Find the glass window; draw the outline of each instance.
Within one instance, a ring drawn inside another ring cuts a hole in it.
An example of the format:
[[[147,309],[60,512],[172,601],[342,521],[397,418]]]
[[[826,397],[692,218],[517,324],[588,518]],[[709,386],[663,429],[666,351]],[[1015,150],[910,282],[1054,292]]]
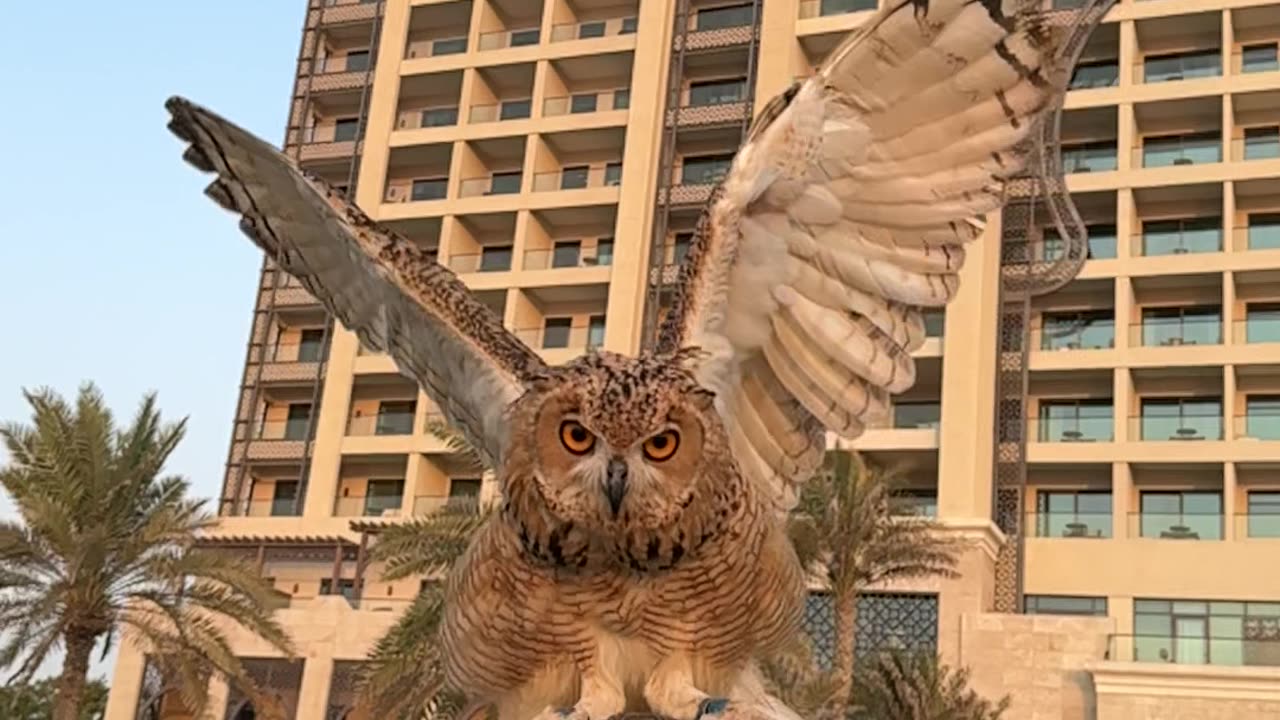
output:
[[[332,577],[321,578],[320,584],[319,595],[323,596],[340,595],[349,601],[354,601],[355,597],[355,583],[353,579],[341,578],[338,581],[338,588],[337,592],[334,591]],[[245,720],[255,720],[256,714],[251,713],[243,718]],[[236,720],[242,720],[239,716]]]
[[[1279,640],[1274,630],[1280,625],[1280,604],[1263,602],[1164,600],[1134,599],[1134,661],[1148,662],[1225,665],[1230,666],[1274,666],[1280,663],[1277,658]]]
[[[733,160],[733,154],[718,154],[704,156],[684,157],[681,174],[681,183],[695,185],[719,183],[730,168]]]
[[[522,175],[521,171],[510,171],[506,172],[496,172],[491,175],[490,187],[487,194],[492,195],[520,193],[522,181]]]
[[[923,319],[926,337],[940,338],[944,336],[945,324],[945,312],[939,311],[931,311],[923,313]]]
[[[1111,399],[1088,399],[1084,400],[1048,400],[1040,402],[1039,413],[1039,430],[1038,437],[1040,442],[1110,442],[1113,438],[1113,407]]]
[[[324,328],[309,328],[301,331],[297,358],[297,362],[318,362],[321,358],[325,333]]]
[[[447,108],[435,108],[422,111],[421,116],[421,127],[432,127],[453,126],[457,124],[458,120],[458,107],[449,107]]]
[[[560,185],[560,189],[564,190],[569,189],[582,189],[588,187],[589,174],[590,170],[588,165],[564,167],[561,172]]]
[[[909,429],[928,428],[938,428],[940,421],[940,404],[936,402],[898,402],[893,404],[893,427]]]
[[[695,30],[702,31],[745,26],[751,24],[753,19],[753,3],[742,3],[731,5],[701,9],[697,11],[695,21]]]
[[[1254,213],[1249,215],[1248,222],[1248,245],[1250,249],[1269,249],[1280,248],[1280,213]]]
[[[619,34],[631,34],[636,32],[638,20],[635,16],[623,18],[619,32]]]
[[[1221,54],[1218,49],[1146,56],[1144,60],[1144,81],[1148,83],[1172,81],[1202,77],[1213,77],[1221,74]]]
[[[311,407],[310,403],[295,403],[288,406],[287,417],[284,432],[284,440],[306,440],[310,425]]]
[[[937,517],[937,493],[935,489],[902,489],[894,492],[891,514],[903,516],[930,517]]]
[[[1112,259],[1116,257],[1116,230],[1114,224],[1095,224],[1086,226],[1087,242],[1087,258],[1092,259]],[[1043,236],[1042,258],[1047,261],[1055,261],[1063,257],[1064,247],[1063,241],[1055,227],[1042,228]],[[1025,262],[1025,260],[1016,261],[1011,259],[1010,262]]]
[[[297,515],[295,504],[298,497],[299,483],[295,481],[276,480],[274,484],[273,494],[270,515],[275,516],[292,516]]]
[[[370,65],[370,54],[368,50],[350,51],[345,58],[345,69],[348,71],[364,71],[368,69]]]
[[[606,323],[606,316],[594,315],[589,317],[588,330],[588,348],[598,348],[603,346],[605,337]]]
[[[1261,43],[1242,46],[1242,70],[1247,73],[1280,70],[1280,59],[1278,59],[1278,43]]]
[[[1221,251],[1222,221],[1220,217],[1206,217],[1143,222],[1143,254],[1150,256]]]
[[[612,265],[614,249],[614,238],[601,238],[597,243],[596,264],[600,266],[607,266]]]
[[[334,142],[341,142],[352,141],[356,139],[360,126],[359,118],[344,118],[336,120],[334,128]]]
[[[1144,308],[1142,323],[1143,346],[1166,346],[1190,344],[1212,345],[1222,343],[1220,307],[1215,306],[1171,308]]]
[[[1037,508],[1036,521],[1036,536],[1048,538],[1110,538],[1112,534],[1112,497],[1110,491],[1039,491],[1036,495]]]
[[[389,510],[397,510],[401,507],[404,488],[404,479],[370,479],[367,484],[364,511],[365,516],[378,516]]]
[[[1249,395],[1246,399],[1246,436],[1250,438],[1270,440],[1280,440],[1280,396],[1256,395]]]
[[[1280,126],[1269,126],[1248,128],[1244,129],[1244,156],[1245,160],[1280,158]]]
[[[1041,348],[1045,350],[1103,349],[1114,347],[1114,327],[1113,312],[1108,310],[1044,313],[1041,335]]]
[[[540,39],[538,27],[524,30],[514,31],[511,34],[510,46],[514,47],[534,45],[538,44]]]
[[[625,109],[629,109],[630,99],[630,88],[624,88],[614,91],[613,100],[613,109],[618,110]]]
[[[610,187],[619,185],[621,181],[622,164],[619,162],[611,162],[606,164],[604,180],[604,185]]]
[[[1099,141],[1095,142],[1064,144],[1061,148],[1061,153],[1064,172],[1073,173],[1111,171],[1117,169],[1117,147],[1115,141]]]
[[[467,40],[464,36],[459,38],[441,39],[433,41],[432,46],[432,55],[435,56],[465,53],[467,49]]]
[[[1141,439],[1145,441],[1222,439],[1222,411],[1220,398],[1148,398],[1141,401]]]
[[[693,107],[731,103],[740,101],[744,98],[746,89],[746,82],[744,78],[725,79],[694,82],[690,84],[688,105]]]
[[[1148,538],[1214,540],[1222,538],[1222,495],[1217,492],[1191,491],[1145,491],[1140,494],[1141,520],[1141,537]]]
[[[1089,597],[1038,595],[1025,595],[1024,600],[1024,611],[1028,614],[1043,614],[1106,617],[1108,610],[1107,597]]]
[[[386,401],[379,404],[375,428],[375,435],[403,435],[412,434],[414,417],[416,409],[416,401]]]
[[[552,268],[576,267],[580,265],[581,249],[581,241],[555,242],[552,255]]]
[[[452,498],[474,500],[478,499],[482,484],[482,480],[478,478],[450,478],[449,497]]]
[[[501,103],[499,115],[499,120],[525,119],[530,117],[531,109],[531,100],[527,99],[509,100]]]
[[[479,271],[484,272],[506,271],[511,269],[512,255],[512,245],[502,246],[484,246],[482,250]]]
[[[546,349],[557,348],[568,348],[572,324],[572,318],[565,317],[563,318],[546,318],[544,322],[542,347]]]
[[[1070,89],[1084,89],[1106,87],[1112,87],[1118,85],[1119,69],[1117,60],[1113,59],[1084,62],[1078,63],[1070,82]]]
[[[447,191],[447,179],[441,178],[433,178],[429,179],[417,179],[412,182],[411,197],[412,201],[419,201],[444,199]]]
[[[692,243],[693,236],[693,232],[683,232],[675,234],[673,245],[673,258],[672,262],[677,265],[683,262]]]
[[[1151,167],[1212,163],[1221,162],[1221,136],[1218,131],[1209,132],[1147,137],[1143,138],[1143,167]]]
[[[570,101],[570,113],[588,113],[597,111],[597,105],[598,95],[594,93],[589,93],[585,94],[576,94],[571,96]]]
[[[605,36],[606,24],[602,21],[593,21],[591,22],[585,22],[579,25],[578,38],[580,39],[597,38]]]
[[[867,10],[874,10],[877,6],[877,0],[821,0],[819,10],[820,16],[827,16]]]
[[[1247,498],[1247,504],[1248,522],[1247,527],[1248,537],[1280,538],[1280,491],[1268,490],[1266,491],[1249,491]],[[1280,403],[1277,403],[1278,413],[1280,415]]]
[[[1280,304],[1268,303],[1254,303],[1246,305],[1246,343],[1280,342]]]

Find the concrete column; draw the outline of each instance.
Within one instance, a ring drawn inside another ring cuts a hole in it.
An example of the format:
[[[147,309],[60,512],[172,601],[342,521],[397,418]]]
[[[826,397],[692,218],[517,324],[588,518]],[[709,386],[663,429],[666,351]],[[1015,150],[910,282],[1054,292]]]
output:
[[[1136,523],[1131,519],[1131,515],[1137,511],[1136,498],[1134,494],[1131,469],[1127,463],[1121,462],[1112,463],[1112,493],[1113,521],[1112,542],[1124,542],[1129,536],[1131,527],[1136,529]]]
[[[1137,236],[1140,230],[1140,225],[1137,221],[1133,192],[1131,188],[1121,188],[1117,194],[1116,227],[1117,256],[1123,264],[1128,265],[1128,258],[1139,256],[1141,252],[1140,240]],[[1121,281],[1128,278],[1117,278],[1117,285]],[[1118,343],[1116,347],[1124,347]]]
[[[1134,105],[1130,102],[1121,102],[1117,108],[1117,156],[1118,170],[1122,172],[1130,170],[1138,164],[1134,160],[1138,145],[1136,138],[1136,123]]]
[[[761,31],[756,72],[755,98],[753,113],[757,113],[771,99],[790,85],[798,70],[793,63],[797,44],[795,29],[799,11],[799,0],[770,0],[762,4]]]
[[[401,80],[400,67],[405,54],[410,8],[406,0],[385,3],[373,81],[369,99],[369,114],[365,122],[363,146],[355,197],[357,205],[374,219],[378,218],[377,211],[384,197],[390,147],[387,141],[395,126]]]
[[[104,720],[134,720],[140,696],[146,661],[145,656],[134,643],[126,639],[120,645],[110,684],[110,692],[105,711]]]
[[[1236,463],[1226,461],[1223,471],[1223,541],[1230,541],[1241,539],[1247,539],[1247,529],[1239,524],[1239,519],[1243,516],[1244,512],[1239,501],[1242,499],[1239,489],[1237,467]]]
[[[328,701],[330,680],[333,672],[334,661],[331,656],[318,657],[312,656],[305,659],[300,687],[298,707],[295,720],[325,720]]]
[[[331,343],[319,415],[315,422],[315,435],[303,515],[308,518],[332,517],[341,464],[341,446],[346,430],[354,373],[353,367],[359,344],[356,336],[335,321],[335,330]]]
[[[1126,88],[1136,83],[1142,68],[1136,33],[1136,24],[1131,19],[1119,22],[1119,56],[1118,60],[1119,78],[1119,84],[1120,88]]]

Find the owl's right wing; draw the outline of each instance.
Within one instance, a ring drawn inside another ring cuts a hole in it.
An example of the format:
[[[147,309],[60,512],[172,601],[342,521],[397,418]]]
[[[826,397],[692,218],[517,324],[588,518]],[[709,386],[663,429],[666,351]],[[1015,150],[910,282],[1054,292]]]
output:
[[[223,118],[177,96],[167,101],[171,131],[190,145],[183,157],[198,169],[218,175],[206,191],[218,204],[242,216],[241,229],[285,271],[293,276],[369,348],[389,353],[401,370],[415,378],[448,419],[489,464],[497,461],[505,441],[507,406],[522,393],[528,380],[546,369],[540,357],[506,329],[490,309],[475,299],[462,282],[414,243],[374,223],[353,204],[319,182],[305,176],[296,164],[273,146]]]

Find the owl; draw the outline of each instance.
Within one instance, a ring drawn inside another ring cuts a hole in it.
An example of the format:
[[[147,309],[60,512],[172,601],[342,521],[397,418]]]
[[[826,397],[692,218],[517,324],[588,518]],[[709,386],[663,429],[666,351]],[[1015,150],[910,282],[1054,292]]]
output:
[[[800,484],[820,466],[829,432],[851,439],[888,410],[891,395],[913,386],[912,351],[925,340],[921,309],[942,307],[956,294],[965,245],[983,235],[985,214],[1002,207],[1007,179],[1027,168],[1042,121],[1054,107],[1072,61],[1061,51],[1066,28],[1041,12],[1041,0],[893,0],[840,44],[818,70],[764,105],[729,170],[705,206],[654,348],[635,357],[594,351],[561,366],[549,366],[425,250],[377,223],[273,147],[206,109],[179,98],[169,100],[170,129],[189,145],[184,159],[217,177],[206,193],[241,217],[242,230],[370,348],[388,352],[498,473],[502,505],[451,572],[440,640],[450,683],[473,699],[494,706],[503,720],[604,720],[624,711],[645,709],[676,720],[796,718],[764,691],[755,661],[796,633],[803,605],[805,578],[783,529]]]

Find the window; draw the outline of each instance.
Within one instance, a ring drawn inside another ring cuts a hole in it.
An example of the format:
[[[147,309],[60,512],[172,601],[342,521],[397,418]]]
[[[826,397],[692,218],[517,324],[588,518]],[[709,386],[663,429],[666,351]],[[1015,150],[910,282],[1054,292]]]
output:
[[[630,88],[625,88],[614,91],[613,100],[613,109],[618,110],[625,109],[629,109],[630,99]]]
[[[466,37],[460,37],[458,38],[441,39],[433,41],[432,46],[432,55],[435,56],[457,54],[465,53],[467,49],[467,41]]]
[[[542,349],[557,349],[569,347],[569,343],[572,326],[572,318],[563,317],[559,318],[545,318],[544,323]]]
[[[1247,536],[1262,538],[1280,538],[1280,491],[1268,490],[1266,491],[1250,491],[1247,496]]]
[[[1143,232],[1143,254],[1147,256],[1193,253],[1216,252],[1221,251],[1222,221],[1220,217],[1178,219],[1143,221]]]
[[[877,0],[821,0],[819,7],[819,16],[827,16],[876,9],[877,5]]]
[[[307,363],[320,361],[322,355],[325,332],[323,328],[310,328],[301,330],[297,357],[297,361]]]
[[[1233,666],[1276,665],[1277,640],[1276,631],[1280,626],[1280,603],[1259,602],[1134,599],[1134,660],[1140,662],[1227,665]]]
[[[1187,52],[1146,56],[1144,60],[1144,81],[1148,83],[1171,81],[1203,77],[1213,77],[1221,74],[1221,54],[1218,49]]]
[[[599,266],[607,266],[612,265],[614,249],[614,238],[602,238],[597,242],[596,263]]]
[[[435,108],[422,111],[421,116],[421,128],[434,127],[453,126],[457,124],[458,120],[458,107],[448,107],[446,108]]]
[[[1084,62],[1078,63],[1071,79],[1069,89],[1085,89],[1107,87],[1112,87],[1118,85],[1119,71],[1118,60],[1114,59]]]
[[[510,270],[512,261],[513,248],[509,245],[501,246],[484,246],[481,251],[479,272],[498,272]]]
[[[1218,131],[1143,138],[1143,167],[1151,167],[1213,163],[1221,161],[1221,137]]]
[[[477,502],[479,497],[482,483],[480,478],[451,478],[448,495],[451,501],[458,500]]]
[[[1144,308],[1142,312],[1142,334],[1144,346],[1170,346],[1191,344],[1212,345],[1222,343],[1220,307],[1214,306],[1203,306],[1201,307],[1182,307]]]
[[[931,517],[937,517],[937,494],[936,489],[902,489],[894,493],[892,498],[891,513],[900,516]]]
[[[598,96],[594,93],[589,93],[585,94],[576,94],[571,96],[570,101],[570,113],[589,113],[597,111],[597,102]]]
[[[335,121],[333,142],[339,142],[354,141],[357,137],[360,123],[358,118],[342,118]]]
[[[1085,597],[1042,595],[1025,595],[1024,600],[1024,612],[1028,614],[1045,614],[1106,617],[1108,610],[1108,602],[1106,597]]]
[[[1116,142],[1112,140],[1082,143],[1064,144],[1061,149],[1062,160],[1064,172],[1073,173],[1111,171],[1117,169],[1117,149]]]
[[[540,39],[540,32],[538,28],[532,28],[523,30],[513,31],[510,36],[510,46],[515,47],[535,45],[539,43]]]
[[[1248,44],[1242,47],[1242,69],[1244,73],[1263,72],[1280,70],[1280,58],[1278,58],[1278,47],[1277,43]]]
[[[319,595],[323,596],[340,595],[349,601],[355,601],[355,583],[353,579],[341,578],[338,581],[338,587],[337,592],[334,591],[332,577],[321,578],[320,584]]]
[[[370,52],[367,50],[349,51],[345,59],[345,67],[346,71],[364,71],[368,69],[370,65]]]
[[[598,315],[589,316],[587,346],[590,348],[598,348],[603,346],[605,338],[606,324],[606,316]]]
[[[1255,213],[1248,216],[1248,245],[1250,249],[1271,249],[1280,248],[1280,213]]]
[[[284,432],[284,440],[306,440],[310,425],[311,405],[307,403],[295,403],[288,406],[287,417]]]
[[[944,336],[945,326],[945,312],[937,311],[931,311],[923,313],[923,320],[926,337],[941,338]]]
[[[672,263],[678,265],[683,262],[688,252],[693,240],[693,232],[682,232],[675,235],[673,243]]]
[[[530,117],[531,109],[531,100],[527,99],[503,101],[500,106],[499,119],[502,120],[525,119]]]
[[[1246,128],[1244,132],[1244,156],[1245,160],[1280,158],[1280,125],[1274,126]]]
[[[444,199],[447,191],[447,179],[443,178],[433,178],[429,179],[416,179],[412,181],[410,197],[411,201],[420,201]]]
[[[688,105],[693,107],[731,103],[740,101],[744,98],[746,90],[746,82],[744,78],[714,80],[694,82],[690,84]]]
[[[1044,313],[1041,335],[1041,348],[1045,350],[1104,349],[1114,347],[1114,327],[1113,312],[1109,310]]]
[[[1220,398],[1148,398],[1141,401],[1141,439],[1145,441],[1222,439],[1222,410]]]
[[[695,185],[719,183],[728,171],[733,159],[733,153],[728,153],[684,158],[682,166],[681,183]]]
[[[627,17],[622,19],[621,26],[619,32],[620,35],[636,33],[638,21],[637,17],[631,16],[633,17]]]
[[[1280,396],[1270,395],[1250,395],[1246,397],[1245,430],[1245,436],[1253,439],[1280,440]]]
[[[1222,539],[1222,497],[1220,492],[1188,491],[1145,491],[1140,494],[1141,516],[1141,537],[1168,539]]]
[[[1039,404],[1039,429],[1038,438],[1040,442],[1109,442],[1113,440],[1113,402],[1109,399],[1083,399],[1079,400],[1046,400]]]
[[[936,402],[898,402],[893,404],[893,428],[913,429],[938,428],[940,421],[940,404]]]
[[[1116,228],[1114,224],[1093,224],[1086,226],[1088,249],[1088,258],[1093,259],[1116,259]]]
[[[695,30],[704,31],[745,26],[752,23],[754,11],[752,2],[701,9],[697,11],[695,21]]]
[[[1036,494],[1037,509],[1036,520],[1036,537],[1051,538],[1110,538],[1112,534],[1112,497],[1110,491],[1041,491]]]
[[[594,21],[592,22],[585,22],[579,25],[578,34],[579,39],[597,38],[605,36],[606,24],[602,21]]]
[[[491,175],[490,187],[487,194],[491,195],[508,194],[515,194],[520,192],[522,181],[522,171],[516,171],[496,172]]]
[[[298,498],[299,483],[295,481],[276,480],[274,486],[270,512],[270,516],[296,516],[298,512],[295,504]]]
[[[1272,303],[1251,303],[1246,306],[1246,343],[1280,342],[1280,304]]]
[[[855,649],[857,660],[863,662],[875,658],[878,653],[890,650],[937,654],[938,596],[929,594],[885,593],[868,592],[858,595],[855,625]],[[810,592],[807,597],[802,627],[811,638],[815,662],[821,669],[830,669],[835,652],[834,639],[835,617],[832,596],[824,592]]]
[[[581,252],[581,241],[567,241],[565,242],[556,242],[553,248],[551,268],[555,268],[578,267],[580,264]]]
[[[413,424],[416,407],[416,401],[384,401],[379,404],[375,428],[375,435],[407,435],[413,433]]]
[[[605,171],[604,182],[605,186],[611,187],[620,185],[621,180],[622,164],[619,162],[610,162],[606,164]]]
[[[571,189],[582,189],[588,186],[590,170],[589,166],[585,165],[564,167],[561,172],[560,183],[560,189],[564,190]]]
[[[379,516],[390,510],[400,510],[404,488],[404,479],[370,479],[367,484],[367,488],[363,515],[368,516]]]

